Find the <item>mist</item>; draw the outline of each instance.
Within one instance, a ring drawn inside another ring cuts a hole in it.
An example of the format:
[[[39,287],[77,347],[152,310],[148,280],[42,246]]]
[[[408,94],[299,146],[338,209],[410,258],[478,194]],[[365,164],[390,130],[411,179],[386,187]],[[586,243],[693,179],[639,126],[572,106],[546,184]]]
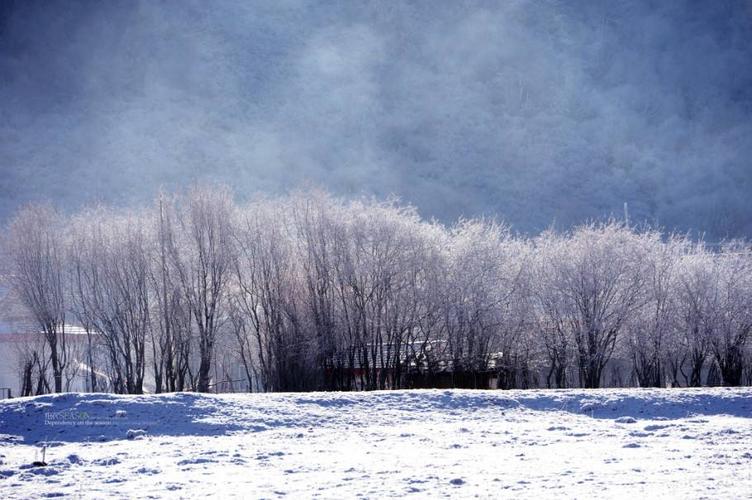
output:
[[[637,1],[371,2],[238,1],[44,2],[7,0],[0,4],[0,222],[26,202],[43,200],[68,209],[99,201],[122,205],[146,203],[159,188],[172,189],[207,180],[228,183],[241,199],[316,185],[341,196],[395,196],[415,206],[424,217],[448,221],[461,217],[494,216],[527,233],[554,225],[558,228],[622,213],[626,201],[631,219],[717,238],[752,236],[752,1],[680,2]]]

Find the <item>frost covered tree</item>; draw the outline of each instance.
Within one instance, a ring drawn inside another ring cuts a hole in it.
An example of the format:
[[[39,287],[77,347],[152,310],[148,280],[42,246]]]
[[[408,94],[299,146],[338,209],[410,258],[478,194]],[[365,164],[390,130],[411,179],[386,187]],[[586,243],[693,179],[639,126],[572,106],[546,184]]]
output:
[[[196,187],[181,195],[161,195],[144,211],[94,207],[65,219],[45,205],[23,209],[9,226],[4,245],[10,284],[41,332],[42,345],[19,353],[19,369],[26,393],[61,390],[86,364],[90,389],[139,394],[152,381],[156,391],[248,389],[274,391],[307,390],[365,390],[439,386],[485,387],[494,379],[499,387],[598,387],[604,383],[623,384],[617,372],[628,363],[639,386],[715,383],[738,385],[751,377],[752,251],[747,243],[735,242],[712,251],[700,242],[613,222],[587,224],[564,233],[547,231],[532,239],[512,234],[504,224],[482,219],[463,220],[451,226],[421,220],[413,207],[370,199],[342,200],[317,191],[237,204],[225,187]],[[84,328],[88,340],[80,351],[65,346],[66,320]]]
[[[197,333],[199,361],[196,388],[199,392],[208,392],[211,376],[211,366],[216,338],[221,325],[225,318],[223,307],[234,255],[232,234],[233,228],[234,204],[230,192],[224,187],[193,187],[180,202],[177,212],[178,229],[170,255],[185,303],[189,309]]]
[[[311,366],[316,353],[301,322],[300,303],[297,268],[298,263],[290,237],[291,219],[287,207],[273,203],[254,203],[241,210],[235,234],[237,253],[233,268],[234,275],[233,290],[230,298],[232,314],[231,318],[248,383],[253,385],[254,365],[257,365],[267,390],[300,390],[313,387],[315,371]]]
[[[675,292],[677,296],[676,309],[677,333],[680,337],[685,350],[688,364],[688,373],[680,366],[686,384],[690,386],[700,386],[702,382],[702,375],[709,352],[709,339],[713,332],[713,325],[712,312],[708,307],[708,298],[713,294],[714,282],[717,277],[713,273],[713,256],[701,243],[696,245],[690,253],[681,259]]]
[[[571,329],[571,306],[566,296],[559,288],[559,265],[566,257],[566,239],[549,231],[538,237],[534,242],[535,246],[534,259],[530,270],[531,298],[534,302],[534,323],[538,336],[538,342],[542,347],[548,367],[545,374],[547,387],[563,388],[568,386],[567,372],[574,355],[574,342]]]
[[[66,336],[65,327],[67,306],[66,301],[64,219],[52,207],[45,205],[23,207],[11,222],[8,230],[6,251],[8,256],[10,271],[10,281],[22,303],[26,307],[47,344],[55,392],[61,392],[63,388],[63,374],[67,364]]]
[[[350,368],[354,365],[354,352],[347,341],[348,337],[340,326],[339,302],[335,288],[336,283],[334,265],[335,241],[340,240],[337,211],[341,208],[325,193],[315,192],[307,195],[296,194],[290,202],[293,232],[290,236],[293,249],[300,263],[298,289],[302,301],[301,310],[313,338],[311,345],[315,346],[315,364],[322,371],[324,388],[340,390],[352,389],[354,383],[353,372]]]
[[[72,218],[68,225],[70,236],[69,243],[67,247],[68,277],[68,285],[70,301],[70,309],[73,315],[84,330],[87,337],[86,350],[84,358],[88,369],[88,379],[89,389],[93,392],[99,391],[99,379],[96,374],[99,368],[95,352],[100,342],[98,337],[95,333],[96,318],[91,296],[87,293],[91,284],[88,274],[92,269],[90,259],[94,257],[92,243],[91,232],[92,216],[97,217],[95,212],[88,210]]]
[[[627,320],[642,304],[642,294],[645,277],[644,264],[645,260],[644,237],[616,222],[603,224],[591,224],[577,228],[567,237],[566,250],[554,266],[551,286],[560,301],[558,314],[563,316],[562,326],[567,329],[574,342],[581,386],[588,388],[600,387],[602,373],[617,346],[617,342]]]
[[[449,359],[452,364],[454,383],[462,387],[480,387],[481,381],[478,377],[487,372],[491,366],[491,354],[501,352],[505,370],[511,371],[515,369],[512,358],[517,330],[512,323],[511,311],[515,295],[518,291],[521,274],[520,258],[521,248],[516,243],[505,226],[491,221],[463,221],[450,231],[446,249],[445,270],[440,274],[437,289],[439,313],[443,322],[442,328],[445,333]]]
[[[178,271],[173,258],[176,254],[176,217],[174,199],[161,193],[155,207],[150,214],[153,230],[153,248],[149,276],[152,291],[152,326],[150,338],[153,373],[156,392],[167,391],[184,391],[192,384],[189,376],[192,345],[191,324],[191,314],[178,277]]]
[[[712,275],[711,288],[705,292],[705,331],[710,350],[720,372],[722,385],[737,386],[741,384],[744,367],[745,348],[752,332],[752,253],[748,245],[739,243],[725,244],[720,252],[713,255],[710,263]]]
[[[89,328],[93,328],[100,334],[108,355],[106,370],[113,389],[117,393],[142,394],[146,367],[146,346],[151,328],[151,292],[149,287],[150,237],[146,220],[141,213],[115,213],[105,208],[86,214],[85,234],[78,233],[80,239],[77,252],[81,261],[76,264],[74,295],[79,311],[77,315]]]
[[[684,239],[673,237],[664,242],[659,232],[647,232],[643,236],[641,245],[644,251],[644,285],[642,305],[627,319],[626,337],[627,351],[632,361],[638,384],[642,387],[660,387],[665,384],[666,370],[671,371],[671,363],[668,359],[673,355],[667,351],[671,348],[670,337],[675,327],[675,293],[679,263],[686,251],[687,245]],[[671,382],[675,382],[675,372]]]
[[[417,224],[415,213],[386,204],[373,204],[365,205],[357,203],[347,207],[339,224],[334,254],[335,288],[341,311],[341,326],[346,333],[348,348],[354,349],[354,359],[359,369],[361,387],[368,389],[383,389],[398,386],[402,372],[402,356],[416,319],[417,305],[411,292],[415,267],[421,264],[415,253],[418,247],[413,240],[416,236],[413,224]]]

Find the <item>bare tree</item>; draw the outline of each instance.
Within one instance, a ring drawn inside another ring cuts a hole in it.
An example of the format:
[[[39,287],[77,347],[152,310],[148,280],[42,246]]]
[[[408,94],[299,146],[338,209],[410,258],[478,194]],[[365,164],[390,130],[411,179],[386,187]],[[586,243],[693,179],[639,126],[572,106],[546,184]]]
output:
[[[48,345],[43,337],[31,334],[28,339],[15,344],[15,352],[18,365],[20,384],[20,396],[22,397],[50,393],[49,372],[50,358],[48,354]]]
[[[301,329],[296,294],[303,291],[297,288],[296,262],[291,253],[294,249],[290,238],[289,213],[284,206],[272,203],[255,203],[245,208],[240,216],[236,234],[237,258],[234,262],[234,292],[232,296],[232,321],[246,375],[251,385],[254,374],[254,358],[258,364],[266,390],[299,390],[315,386],[315,372],[309,364],[316,353]]]
[[[108,355],[107,369],[112,387],[117,393],[142,394],[146,362],[146,340],[151,327],[150,312],[150,295],[148,277],[150,259],[149,254],[149,237],[144,218],[141,214],[135,213],[120,215],[101,208],[86,215],[87,225],[79,235],[78,258],[74,291],[75,303],[78,307],[77,315],[87,326],[100,334]]]
[[[714,279],[712,292],[707,297],[707,320],[715,322],[711,329],[709,325],[705,330],[709,334],[709,345],[720,372],[723,384],[729,386],[737,386],[741,384],[744,367],[745,348],[752,332],[752,252],[748,245],[736,242],[725,245],[721,252],[713,256],[713,275]]]
[[[679,368],[688,386],[700,386],[702,382],[702,374],[709,351],[708,341],[711,335],[714,324],[707,306],[707,299],[712,293],[714,277],[712,267],[712,255],[700,244],[696,245],[692,252],[681,259],[676,290],[677,296],[677,305],[676,316],[677,326],[683,341],[689,363],[689,374],[684,373],[683,366]]]
[[[291,236],[295,253],[300,262],[299,290],[302,296],[301,314],[306,316],[306,322],[312,332],[315,345],[315,365],[321,370],[324,380],[324,387],[331,390],[348,390],[354,387],[355,348],[352,331],[348,331],[340,322],[342,317],[335,287],[336,282],[334,266],[336,247],[341,248],[342,232],[337,213],[341,209],[324,193],[314,192],[307,195],[296,195],[291,201],[294,232]]]
[[[150,334],[151,358],[156,392],[185,390],[190,382],[188,375],[193,344],[191,332],[191,310],[188,306],[173,257],[179,251],[176,247],[176,210],[174,200],[160,193],[156,208],[148,215],[153,224],[153,237],[149,277],[151,289],[153,290],[151,301],[153,305],[152,326]]]
[[[90,246],[91,242],[88,234],[90,227],[90,216],[95,214],[85,211],[78,216],[73,218],[69,226],[70,235],[67,258],[68,262],[68,284],[70,300],[70,309],[73,315],[86,332],[87,340],[85,356],[88,368],[89,388],[92,392],[98,392],[98,388],[97,365],[95,352],[97,348],[98,340],[94,330],[95,318],[90,296],[85,292],[87,285],[87,272],[92,268],[88,259],[93,257]]]
[[[63,373],[67,364],[65,343],[66,297],[64,271],[65,254],[63,238],[64,232],[64,220],[52,207],[41,205],[24,207],[15,217],[9,226],[7,251],[11,268],[10,276],[11,282],[22,302],[31,314],[47,343],[54,383],[54,392],[63,391]]]
[[[641,305],[644,276],[644,251],[642,238],[631,230],[615,222],[606,224],[582,226],[573,232],[567,242],[567,253],[557,266],[553,288],[563,299],[565,322],[575,342],[581,386],[588,388],[600,387],[601,376],[617,345],[617,341],[626,321]]]
[[[674,326],[675,291],[678,269],[678,264],[687,247],[686,242],[682,239],[673,237],[664,242],[658,232],[651,232],[644,235],[642,243],[645,254],[645,280],[643,305],[628,318],[626,331],[627,335],[628,351],[633,363],[638,382],[641,387],[661,387],[665,384],[666,368],[663,362],[672,356],[667,351],[667,342]]]
[[[564,234],[547,231],[532,240],[512,234],[505,225],[484,219],[463,220],[452,226],[421,220],[414,208],[389,201],[336,199],[322,192],[303,193],[236,206],[227,188],[197,187],[180,196],[160,195],[153,207],[140,211],[93,208],[65,220],[48,206],[29,207],[19,212],[10,226],[4,248],[8,268],[1,271],[35,323],[41,343],[20,353],[19,371],[25,394],[68,388],[85,366],[89,389],[142,393],[147,371],[153,373],[156,392],[188,390],[365,390],[436,386],[484,387],[495,379],[500,388],[537,386],[539,382],[551,387],[637,384],[644,386],[685,383],[738,385],[751,379],[752,251],[747,243],[730,243],[715,252],[698,243],[613,222],[584,225]],[[71,345],[66,319],[85,331],[87,340]]]
[[[504,365],[498,368],[511,369],[513,356],[519,324],[513,325],[511,307],[517,304],[515,296],[520,290],[523,248],[515,243],[506,227],[491,221],[461,221],[450,233],[450,240],[447,250],[447,269],[439,286],[441,306],[449,358],[451,360],[454,384],[460,387],[485,387],[489,371],[492,367],[490,355],[494,351],[502,353]],[[500,370],[502,377],[507,376]]]
[[[199,365],[196,375],[196,389],[200,392],[208,392],[211,378],[211,366],[216,336],[224,317],[222,307],[233,259],[232,219],[234,206],[228,189],[213,187],[194,187],[185,197],[178,212],[179,233],[171,245],[170,256],[178,278],[183,296],[197,330]]]
[[[567,372],[570,362],[573,357],[574,343],[570,328],[570,317],[572,313],[566,295],[559,290],[558,266],[562,260],[566,258],[566,240],[550,232],[546,232],[535,240],[535,257],[532,273],[532,291],[536,304],[534,317],[536,329],[539,333],[539,338],[547,357],[548,365],[546,376],[546,384],[548,388],[554,387],[559,388],[567,387]]]

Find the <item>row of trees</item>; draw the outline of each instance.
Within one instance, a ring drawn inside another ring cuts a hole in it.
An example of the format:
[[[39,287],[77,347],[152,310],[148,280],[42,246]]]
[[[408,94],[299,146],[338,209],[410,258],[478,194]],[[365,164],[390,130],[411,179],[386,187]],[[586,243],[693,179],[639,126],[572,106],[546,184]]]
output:
[[[629,366],[624,381],[646,386],[751,383],[752,251],[747,243],[733,243],[711,250],[700,242],[612,222],[584,225],[566,233],[547,232],[532,238],[514,235],[504,225],[488,220],[463,220],[451,227],[422,220],[413,209],[390,202],[336,200],[322,193],[301,194],[237,205],[226,188],[199,187],[179,196],[160,195],[152,207],[136,211],[97,207],[66,217],[48,206],[30,206],[20,210],[5,232],[6,279],[34,323],[41,342],[24,357],[20,368],[28,393],[64,389],[72,369],[85,364],[90,389],[141,394],[147,379],[156,391],[213,390],[221,379],[216,366],[236,362],[242,369],[245,387],[272,391],[379,389],[439,385],[482,387],[493,377],[500,387],[600,387],[610,366]],[[70,324],[86,333],[86,342],[72,349]]]

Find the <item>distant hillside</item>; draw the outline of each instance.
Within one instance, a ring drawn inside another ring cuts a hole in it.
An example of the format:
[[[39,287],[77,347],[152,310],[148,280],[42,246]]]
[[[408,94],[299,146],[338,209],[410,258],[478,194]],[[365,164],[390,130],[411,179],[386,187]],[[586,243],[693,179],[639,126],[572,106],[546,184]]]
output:
[[[318,184],[338,194],[395,194],[418,207],[423,215],[445,219],[495,213],[525,232],[621,213],[626,200],[632,219],[706,232],[713,237],[752,235],[752,19],[752,3],[741,1],[554,1],[457,2],[275,1],[168,2],[5,1],[0,9],[0,222],[27,200],[47,200],[70,208],[99,199],[120,204],[147,201],[161,185],[169,189],[205,178],[231,183],[241,196]]]

